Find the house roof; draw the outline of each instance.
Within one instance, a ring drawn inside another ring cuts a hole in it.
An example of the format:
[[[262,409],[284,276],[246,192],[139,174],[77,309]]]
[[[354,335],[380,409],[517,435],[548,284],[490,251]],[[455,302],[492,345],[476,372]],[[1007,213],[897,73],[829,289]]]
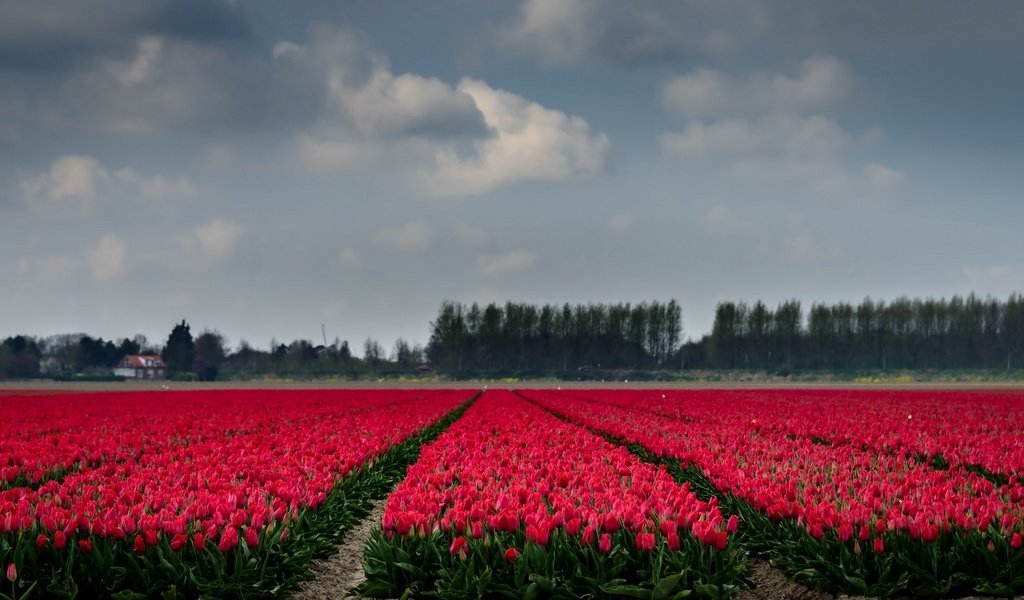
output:
[[[121,366],[141,368],[164,368],[165,364],[162,358],[158,355],[126,355],[121,362]]]

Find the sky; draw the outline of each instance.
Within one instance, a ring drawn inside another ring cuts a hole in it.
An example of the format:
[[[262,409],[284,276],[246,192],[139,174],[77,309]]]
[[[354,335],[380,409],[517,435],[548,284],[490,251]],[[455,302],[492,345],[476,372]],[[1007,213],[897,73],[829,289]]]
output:
[[[177,321],[264,349],[274,340],[341,338],[358,348],[370,336],[388,346],[397,338],[424,343],[442,301],[558,303],[680,301],[686,337],[708,333],[717,301],[826,302],[976,294],[1002,297],[1024,290],[1024,3],[1017,1],[814,2],[722,0],[328,1],[214,0],[0,0],[0,337],[82,332],[111,339],[142,334],[161,344]]]

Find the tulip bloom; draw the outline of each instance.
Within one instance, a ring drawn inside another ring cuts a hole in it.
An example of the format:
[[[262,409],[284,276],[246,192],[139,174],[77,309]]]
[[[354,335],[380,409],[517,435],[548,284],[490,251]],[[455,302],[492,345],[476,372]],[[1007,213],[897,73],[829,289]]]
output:
[[[638,550],[648,552],[653,550],[655,545],[655,537],[653,533],[645,533],[641,532],[636,534],[635,541],[635,545]]]
[[[605,533],[601,535],[599,541],[599,550],[602,552],[607,554],[611,551],[612,545],[611,539],[609,534]]]
[[[17,580],[18,575],[15,563],[10,563],[6,570],[6,576],[9,582],[13,582]]]
[[[518,559],[520,555],[519,551],[515,547],[511,547],[504,552],[504,557],[510,564],[514,564]]]
[[[467,538],[463,536],[458,536],[460,537],[455,538],[451,544],[449,550],[450,555],[454,555],[457,553],[464,555],[468,552],[468,542]]]

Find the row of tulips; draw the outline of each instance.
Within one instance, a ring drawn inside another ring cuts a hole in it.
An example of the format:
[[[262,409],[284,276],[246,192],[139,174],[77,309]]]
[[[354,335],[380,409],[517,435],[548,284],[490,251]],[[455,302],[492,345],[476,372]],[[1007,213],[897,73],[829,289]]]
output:
[[[525,395],[539,405],[635,447],[637,451],[669,465],[680,478],[720,496],[725,509],[741,516],[746,526],[744,539],[753,551],[765,554],[801,578],[834,590],[876,594],[903,592],[932,595],[965,592],[1008,594],[1024,590],[1024,552],[1021,548],[1024,529],[1024,486],[1014,475],[999,485],[960,464],[938,469],[894,448],[883,452],[866,441],[874,424],[906,419],[908,406],[892,400],[872,408],[876,418],[865,423],[854,415],[845,419],[844,440],[866,440],[860,445],[822,437],[828,430],[810,428],[810,434],[782,424],[788,416],[797,424],[834,412],[827,397],[815,402],[810,394],[796,393],[794,402],[786,402],[784,394],[776,393],[770,402],[754,398],[758,411],[753,417],[736,394],[720,392],[609,392],[597,391],[529,392]],[[1002,413],[1004,421],[1020,423],[1021,403],[995,401],[989,408]],[[948,423],[946,436],[955,436],[957,431],[976,432],[985,426],[959,423],[972,413],[964,411]],[[914,397],[912,411],[929,415],[929,405],[925,397]],[[934,401],[935,411],[942,414],[945,398]],[[965,443],[946,440],[947,448],[969,446]]]
[[[639,400],[652,412],[684,420],[699,419],[703,422],[741,424],[753,429],[872,449],[879,452],[937,459],[938,463],[980,468],[990,473],[1003,476],[1024,475],[1024,445],[1017,442],[1024,434],[1024,394],[1018,392],[968,391],[826,390],[709,390],[692,392],[652,391],[624,395],[594,391],[603,402],[626,406]],[[710,401],[714,403],[715,411],[709,414],[705,408]]]
[[[497,597],[602,597],[677,598],[694,592],[710,598],[728,598],[746,583],[743,574],[745,556],[734,539],[739,518],[723,516],[715,500],[702,502],[688,485],[678,485],[666,470],[643,462],[633,454],[506,391],[486,391],[458,422],[422,451],[421,457],[388,499],[382,524],[367,546],[364,561],[367,580],[358,591],[371,596],[421,595],[446,598]]]
[[[220,597],[274,597],[307,574],[310,559],[332,551],[346,528],[361,519],[373,497],[383,497],[404,475],[404,468],[416,459],[421,443],[437,435],[473,393],[466,391],[217,391],[34,397],[0,396],[0,413],[34,417],[1,422],[2,439],[19,442],[6,445],[7,457],[23,458],[15,467],[34,469],[79,463],[61,477],[0,489],[0,563],[15,573],[10,597],[195,597],[202,594]]]

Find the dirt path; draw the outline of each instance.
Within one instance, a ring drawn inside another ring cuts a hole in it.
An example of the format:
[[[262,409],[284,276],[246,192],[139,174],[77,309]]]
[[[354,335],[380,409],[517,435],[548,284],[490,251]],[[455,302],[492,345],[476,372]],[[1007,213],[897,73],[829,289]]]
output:
[[[371,532],[381,522],[386,500],[375,500],[371,513],[361,522],[348,531],[342,544],[334,556],[311,565],[311,569],[316,575],[314,579],[304,582],[300,591],[289,596],[290,600],[342,600],[349,590],[363,582],[365,578],[361,562],[363,547]]]
[[[771,566],[768,562],[761,560],[751,560],[748,566],[749,570],[748,577],[757,586],[753,589],[741,591],[735,600],[831,600],[833,595],[807,587],[792,581],[780,570]]]

